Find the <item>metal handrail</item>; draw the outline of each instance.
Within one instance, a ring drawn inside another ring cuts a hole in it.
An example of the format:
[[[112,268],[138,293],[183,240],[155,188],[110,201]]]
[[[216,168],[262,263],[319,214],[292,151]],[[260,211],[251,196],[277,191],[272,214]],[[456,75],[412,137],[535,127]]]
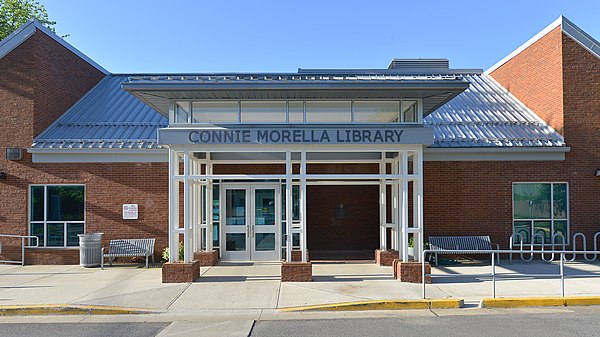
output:
[[[0,260],[0,263],[4,263],[21,264],[23,267],[25,263],[25,239],[35,239],[35,246],[28,244],[27,247],[39,247],[39,238],[36,236],[22,235],[18,235],[0,234],[0,238],[4,237],[17,238],[21,238],[21,260],[19,261],[7,260]],[[0,255],[2,252],[2,245],[0,241]]]
[[[580,251],[554,250],[542,251],[527,250],[516,251],[511,249],[507,250],[450,250],[428,249],[422,251],[421,268],[422,298],[426,300],[426,276],[435,277],[465,277],[465,275],[459,274],[435,274],[431,273],[427,274],[425,271],[425,258],[428,253],[447,254],[492,254],[491,265],[491,273],[473,274],[466,275],[472,277],[491,277],[492,283],[492,296],[496,299],[496,278],[508,278],[511,276],[496,273],[495,269],[496,265],[495,260],[495,254],[510,254],[520,252],[520,253],[541,254],[547,253],[560,254],[559,265],[559,274],[554,274],[550,273],[546,274],[529,274],[519,273],[519,276],[531,277],[534,278],[554,276],[560,277],[560,291],[561,297],[565,297],[565,286],[564,282],[565,278],[590,277],[600,277],[600,275],[576,274],[566,276],[564,273],[564,261],[571,262],[565,258],[566,253],[579,254],[585,254],[590,253],[586,250]]]

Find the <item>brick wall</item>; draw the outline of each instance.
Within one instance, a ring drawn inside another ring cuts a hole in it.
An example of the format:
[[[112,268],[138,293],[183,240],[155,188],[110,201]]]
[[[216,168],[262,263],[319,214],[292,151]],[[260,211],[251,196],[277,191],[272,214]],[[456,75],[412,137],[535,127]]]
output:
[[[424,216],[426,237],[430,235],[490,235],[494,242],[505,246],[512,231],[512,182],[565,182],[569,183],[570,235],[582,231],[590,242],[594,233],[600,231],[600,178],[594,176],[594,171],[600,167],[600,65],[600,60],[560,31],[560,26],[548,34],[493,72],[492,76],[536,113],[556,129],[562,132],[571,151],[567,153],[565,161],[541,162],[426,162],[424,166]]]
[[[117,164],[32,164],[31,155],[25,151],[23,160],[7,162],[4,152],[6,147],[19,147],[25,149],[31,146],[34,137],[42,131],[99,81],[105,76],[95,68],[43,33],[38,31],[23,43],[0,60],[0,171],[6,172],[8,178],[0,181],[0,233],[21,235],[28,233],[28,189],[30,184],[84,184],[86,188],[86,232],[105,232],[105,243],[112,238],[135,237],[157,237],[157,258],[167,242],[168,198],[168,167],[166,163],[140,164],[129,163]],[[78,261],[78,252],[71,249],[64,250],[50,249],[29,249],[26,254],[29,263],[72,263]],[[140,220],[122,220],[121,209],[123,203],[138,203],[140,207]],[[20,249],[8,249],[6,258],[20,258]]]
[[[564,126],[563,113],[563,99],[562,54],[561,27],[557,27],[510,60],[492,72],[490,75],[562,135]]]
[[[63,46],[44,33],[38,31],[30,38],[35,45],[33,52],[35,63],[33,70],[34,82],[34,93],[33,135],[37,136],[77,101],[105,76],[102,72],[74,54]]]

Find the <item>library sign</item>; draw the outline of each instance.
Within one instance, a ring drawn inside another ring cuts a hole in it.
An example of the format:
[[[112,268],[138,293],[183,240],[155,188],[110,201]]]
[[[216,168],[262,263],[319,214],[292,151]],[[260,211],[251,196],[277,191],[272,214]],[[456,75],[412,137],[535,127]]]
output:
[[[345,127],[340,128],[330,127],[279,127],[267,128],[263,127],[251,128],[239,128],[165,128],[159,130],[159,144],[169,145],[212,144],[431,144],[433,140],[433,133],[431,129],[422,127],[378,127]]]

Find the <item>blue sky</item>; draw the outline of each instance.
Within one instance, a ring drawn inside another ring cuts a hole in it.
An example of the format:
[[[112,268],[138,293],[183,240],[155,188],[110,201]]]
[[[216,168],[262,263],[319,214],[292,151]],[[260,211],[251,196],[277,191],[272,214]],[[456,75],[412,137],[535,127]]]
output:
[[[85,1],[41,0],[51,19],[57,21],[56,30],[59,35],[69,34],[66,40],[113,73],[153,73],[244,71],[270,71],[293,72],[299,68],[386,68],[391,58],[437,57],[448,58],[452,68],[489,68],[563,14],[594,38],[600,39],[600,0],[501,0],[377,1],[327,0],[267,1],[120,0]]]

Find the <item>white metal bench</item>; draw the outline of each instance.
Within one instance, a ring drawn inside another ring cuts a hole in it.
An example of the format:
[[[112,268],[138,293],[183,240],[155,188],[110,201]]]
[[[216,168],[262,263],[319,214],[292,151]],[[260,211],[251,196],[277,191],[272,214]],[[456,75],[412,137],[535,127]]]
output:
[[[463,251],[467,254],[471,254],[469,251],[492,250],[491,240],[489,236],[430,236],[429,239],[430,250],[458,250]],[[435,256],[435,264],[438,265],[438,252],[432,252]],[[500,263],[500,255],[497,253],[497,259],[499,265]],[[472,254],[489,254],[487,253],[481,253],[473,252]],[[499,249],[499,245],[496,243],[496,249]]]
[[[146,269],[148,269],[149,256],[151,259],[154,266],[154,250],[155,238],[150,238],[148,239],[124,239],[112,240],[110,241],[107,253],[105,253],[106,246],[102,248],[102,253],[101,268],[104,269],[104,258],[108,257],[110,266],[112,263],[116,257],[146,257]]]

